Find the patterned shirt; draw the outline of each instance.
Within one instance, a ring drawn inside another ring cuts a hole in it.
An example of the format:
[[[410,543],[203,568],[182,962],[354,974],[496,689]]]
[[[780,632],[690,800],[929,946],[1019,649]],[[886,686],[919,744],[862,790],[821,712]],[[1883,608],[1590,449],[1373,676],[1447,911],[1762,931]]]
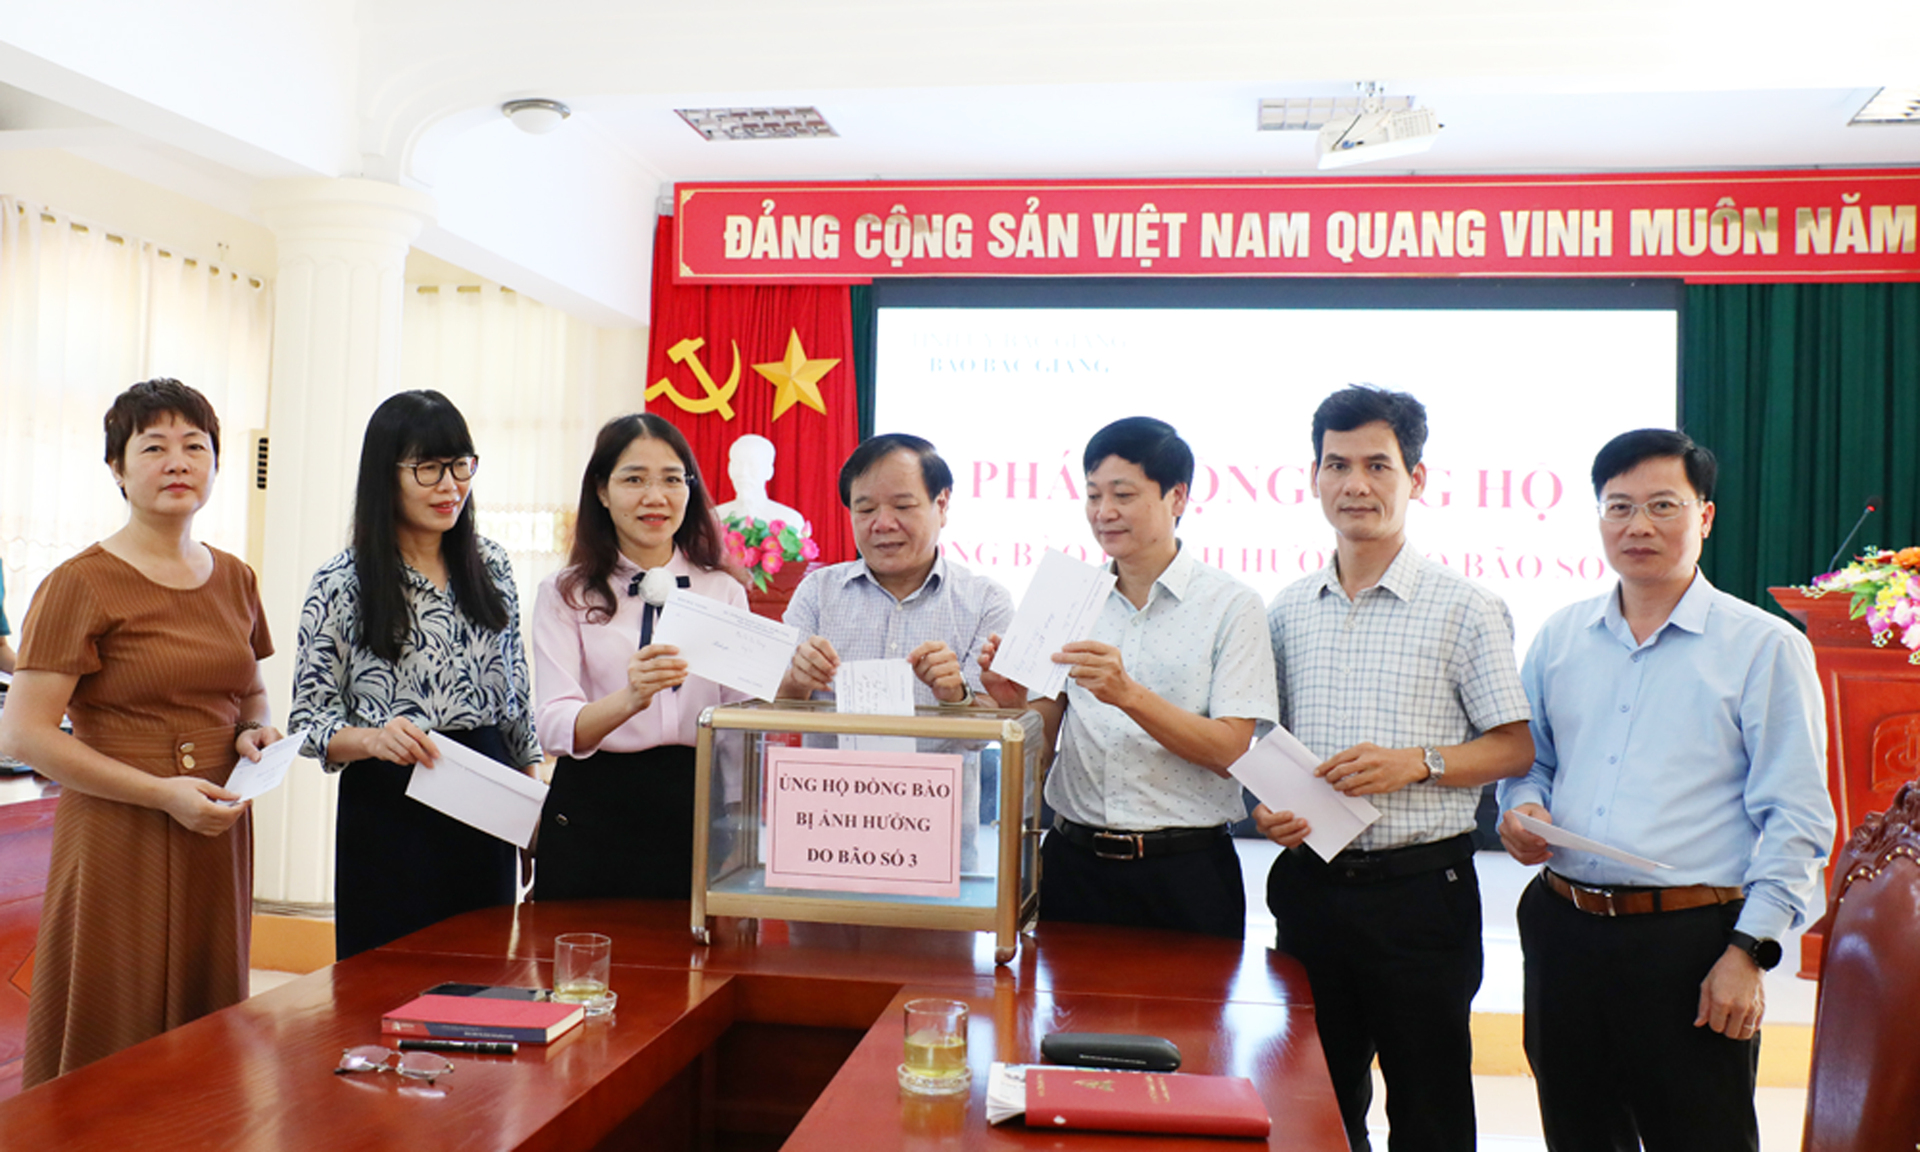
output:
[[[1282,590],[1272,603],[1267,619],[1279,688],[1282,724],[1322,759],[1363,742],[1389,748],[1458,745],[1503,724],[1529,720],[1530,711],[1515,661],[1512,619],[1502,599],[1404,546],[1376,585],[1349,599],[1340,582],[1336,562]],[[1421,782],[1391,793],[1366,797],[1382,814],[1351,846],[1360,851],[1376,851],[1438,841],[1472,829],[1481,789]]]
[[[964,677],[974,692],[981,692],[978,654],[991,634],[1004,633],[1014,614],[1010,594],[998,583],[938,556],[925,583],[902,601],[897,599],[874,579],[863,559],[837,564],[812,573],[798,586],[784,614],[784,622],[807,636],[824,635],[842,661],[907,658],[916,647],[929,640],[943,640],[960,658]],[[929,686],[915,677],[916,703],[930,706],[938,703]],[[815,693],[820,698],[830,698],[831,693]]]
[[[489,539],[477,539],[489,577],[505,597],[509,622],[502,632],[490,632],[458,609],[451,586],[442,591],[408,565],[402,569],[412,620],[401,658],[395,663],[379,658],[360,643],[359,583],[351,547],[317,570],[302,608],[289,731],[312,728],[303,751],[336,772],[343,764],[326,762],[325,750],[344,727],[380,727],[395,717],[405,717],[425,729],[467,730],[498,725],[518,768],[538,763],[542,757],[534,732],[530,676],[521,637],[515,585],[506,551]]]
[[[1128,676],[1174,705],[1204,717],[1252,719],[1263,734],[1276,719],[1276,692],[1257,594],[1222,571],[1201,563],[1183,547],[1151,587],[1146,606],[1137,610],[1116,587],[1103,606],[1090,639],[1117,647]],[[1103,703],[1070,679],[1058,757],[1047,777],[1044,796],[1061,816],[1089,826],[1133,831],[1213,826],[1246,816],[1240,783],[1183,760],[1165,748],[1118,707]]]

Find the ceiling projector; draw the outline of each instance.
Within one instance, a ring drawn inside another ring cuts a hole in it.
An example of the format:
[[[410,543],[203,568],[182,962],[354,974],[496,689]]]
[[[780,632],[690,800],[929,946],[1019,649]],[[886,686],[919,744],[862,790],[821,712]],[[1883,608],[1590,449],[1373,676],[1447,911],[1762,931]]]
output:
[[[1424,108],[1385,110],[1376,105],[1355,115],[1330,121],[1321,130],[1317,139],[1317,167],[1324,170],[1414,154],[1430,149],[1442,128],[1432,110]]]

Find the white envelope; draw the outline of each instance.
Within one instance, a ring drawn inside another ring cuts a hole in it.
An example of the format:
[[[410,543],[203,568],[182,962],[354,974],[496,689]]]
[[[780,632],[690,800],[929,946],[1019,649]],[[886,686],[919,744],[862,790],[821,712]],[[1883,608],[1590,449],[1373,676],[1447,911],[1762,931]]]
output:
[[[1662,869],[1671,870],[1672,866],[1624,851],[1595,840],[1571,832],[1523,813],[1514,813],[1522,827],[1559,847],[1591,853],[1631,866],[1651,871]]]
[[[1108,569],[1079,562],[1056,550],[1045,550],[1026,592],[997,649],[992,671],[1027,688],[1033,698],[1050,698],[1065,690],[1070,666],[1053,662],[1051,657],[1069,643],[1089,638],[1116,579]]]
[[[1289,811],[1307,820],[1311,829],[1305,841],[1323,860],[1330,860],[1381,815],[1366,799],[1344,795],[1313,771],[1323,761],[1284,728],[1276,725],[1271,733],[1231,766],[1228,771],[1272,811]]]
[[[688,665],[689,673],[771,702],[802,638],[797,629],[691,592],[672,592],[655,627],[653,643],[674,645]]]
[[[842,661],[838,667],[833,684],[837,712],[892,716],[913,716],[915,712],[914,686],[916,679],[910,664],[905,659],[876,659],[857,661]],[[840,734],[837,744],[841,750],[878,752],[915,752],[918,743],[911,737]]]
[[[538,780],[437,734],[433,741],[440,754],[433,766],[415,765],[405,795],[488,834],[525,848],[533,843],[548,786]]]
[[[263,748],[258,762],[241,758],[230,775],[225,787],[239,794],[238,799],[227,803],[238,803],[257,798],[280,785],[309,733],[309,729],[303,729]]]

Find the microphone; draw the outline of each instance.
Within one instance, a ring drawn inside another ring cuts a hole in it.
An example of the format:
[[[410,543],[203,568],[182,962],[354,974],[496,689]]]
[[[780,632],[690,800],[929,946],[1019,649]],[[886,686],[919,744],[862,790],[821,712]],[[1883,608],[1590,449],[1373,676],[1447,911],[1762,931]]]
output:
[[[1838,568],[1838,562],[1868,516],[1880,508],[1883,498],[1877,494],[1867,499],[1861,514],[1841,545],[1830,560],[1827,570],[1832,572]]]

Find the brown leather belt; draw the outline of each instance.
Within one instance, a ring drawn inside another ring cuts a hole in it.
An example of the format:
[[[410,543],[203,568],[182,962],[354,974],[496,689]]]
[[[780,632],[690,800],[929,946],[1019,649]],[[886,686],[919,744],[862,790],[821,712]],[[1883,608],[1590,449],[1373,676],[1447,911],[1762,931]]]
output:
[[[1572,882],[1551,871],[1543,871],[1547,887],[1581,911],[1600,916],[1620,916],[1683,910],[1740,901],[1745,897],[1742,888],[1704,885],[1664,888],[1613,888],[1591,887]]]

